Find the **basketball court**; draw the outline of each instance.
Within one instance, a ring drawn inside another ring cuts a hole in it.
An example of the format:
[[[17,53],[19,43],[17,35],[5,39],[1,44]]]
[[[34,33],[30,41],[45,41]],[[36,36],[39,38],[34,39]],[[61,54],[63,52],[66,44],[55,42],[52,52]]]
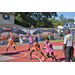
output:
[[[41,59],[42,56],[39,52],[37,56],[35,55],[37,52],[38,51],[34,51],[32,54],[32,60],[29,60],[30,55],[29,57],[29,55],[30,51],[27,51],[28,47],[28,44],[25,44],[21,45],[15,45],[17,52],[16,54],[14,50],[11,46],[9,49],[7,54],[5,53],[6,51],[7,46],[0,46],[0,62],[42,62]],[[51,42],[53,46],[54,52],[55,57],[57,58],[59,62],[65,62],[64,53],[62,53],[62,48],[63,44],[60,42],[62,41],[58,42]],[[53,61],[51,57],[49,58],[47,58],[45,62],[56,62],[54,59]],[[42,51],[45,55],[46,51],[44,48]],[[45,44],[43,43],[39,43],[41,47]],[[75,40],[74,42],[74,49],[75,47]],[[75,48],[74,50],[74,57],[75,55]]]

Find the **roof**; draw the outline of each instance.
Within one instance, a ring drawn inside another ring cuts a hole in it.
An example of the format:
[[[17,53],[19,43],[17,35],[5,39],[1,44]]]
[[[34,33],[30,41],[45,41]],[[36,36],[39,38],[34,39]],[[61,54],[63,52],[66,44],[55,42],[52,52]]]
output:
[[[72,27],[68,29],[75,29],[75,26]]]
[[[64,22],[63,25],[70,22],[73,23],[75,21],[66,21],[68,22]]]
[[[22,26],[15,24],[0,24],[0,27],[22,27]]]
[[[0,14],[11,15],[15,15],[15,13],[5,12],[0,12]]]

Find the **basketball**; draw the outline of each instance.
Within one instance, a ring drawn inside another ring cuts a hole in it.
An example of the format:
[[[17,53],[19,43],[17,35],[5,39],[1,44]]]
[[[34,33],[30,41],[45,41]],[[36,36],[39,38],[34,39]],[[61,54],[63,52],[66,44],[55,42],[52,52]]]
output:
[[[42,62],[46,61],[46,58],[43,56],[41,59]]]

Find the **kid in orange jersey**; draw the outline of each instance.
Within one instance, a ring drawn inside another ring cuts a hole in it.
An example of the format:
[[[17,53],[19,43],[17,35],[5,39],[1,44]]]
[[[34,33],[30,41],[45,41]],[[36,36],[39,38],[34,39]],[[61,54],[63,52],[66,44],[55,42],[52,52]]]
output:
[[[13,43],[17,44],[13,41],[13,37],[11,36],[6,43],[7,44],[8,43],[6,51],[6,54],[10,46],[12,46],[14,48],[15,52],[17,52],[15,46],[14,47]]]
[[[39,51],[44,57],[44,55],[41,50],[40,47],[40,46],[37,41],[34,41],[33,46],[32,44],[32,48],[30,52],[30,56],[29,60],[33,59],[32,58],[32,52],[37,51],[38,51],[36,55],[38,55]]]

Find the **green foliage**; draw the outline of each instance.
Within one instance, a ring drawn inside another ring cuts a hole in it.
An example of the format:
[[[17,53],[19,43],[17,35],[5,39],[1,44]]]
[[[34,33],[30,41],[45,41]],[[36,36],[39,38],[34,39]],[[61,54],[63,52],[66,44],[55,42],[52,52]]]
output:
[[[69,21],[74,21],[74,20],[70,18],[68,20],[67,18],[63,16],[63,15],[62,13],[59,17],[59,20],[55,19],[56,16],[57,18],[57,13],[55,12],[12,12],[16,14],[15,17],[15,24],[16,24],[26,27],[32,27],[30,26],[37,27],[47,27],[51,28],[49,27],[53,28],[57,28],[60,24],[62,26],[63,23]]]
[[[54,17],[58,15],[57,14],[56,12],[13,12],[16,13],[15,18],[15,23],[21,25],[25,27],[31,27],[33,25],[35,27],[53,27],[52,21],[47,19],[51,18],[53,15]]]
[[[60,22],[61,21],[64,21],[65,19],[62,13],[59,17]]]

